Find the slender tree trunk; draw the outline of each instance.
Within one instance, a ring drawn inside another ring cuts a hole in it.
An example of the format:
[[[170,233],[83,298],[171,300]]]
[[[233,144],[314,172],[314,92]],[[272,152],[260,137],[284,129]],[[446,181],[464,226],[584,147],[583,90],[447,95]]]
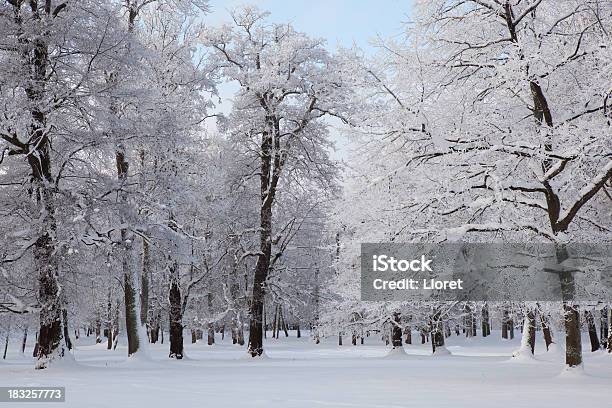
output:
[[[107,315],[107,320],[106,324],[107,328],[107,349],[110,350],[112,349],[113,339],[113,326],[112,303],[112,297],[110,289],[109,290],[108,299],[108,303],[107,308],[108,306]]]
[[[273,319],[272,324],[272,338],[277,338],[277,324],[279,317],[279,310],[280,306],[278,305],[276,305]]]
[[[481,312],[482,316],[482,325],[481,323],[482,335],[483,337],[487,337],[490,333],[490,329],[489,312],[488,305],[485,303],[482,308]]]
[[[21,353],[24,354],[25,352],[27,340],[28,334],[28,329],[29,327],[27,323],[24,329],[23,340],[22,339]]]
[[[208,339],[207,344],[212,346],[215,342],[214,321],[209,321],[208,324]],[[209,291],[207,295],[208,311],[210,316],[212,317],[214,312],[213,307],[213,295],[211,291]]]
[[[595,320],[592,311],[585,311],[585,318],[588,326],[588,330],[591,346],[591,351],[594,352],[600,349],[600,344],[595,323]]]
[[[539,315],[542,329],[543,336],[544,338],[547,351],[549,350],[550,346],[553,342],[553,340],[548,318],[538,306]]]
[[[288,337],[288,326],[283,313],[282,309],[281,307],[280,315],[280,319],[283,331],[284,331],[286,337]]]
[[[600,313],[600,333],[601,349],[606,349],[608,341],[608,306],[605,306]]]
[[[394,349],[402,347],[402,334],[401,319],[401,315],[398,311],[393,314],[392,329],[392,345]]]
[[[120,307],[121,303],[119,299],[118,298],[116,302],[117,306],[115,309],[115,313],[113,321],[113,350],[115,350],[118,344],[118,340],[120,329]]]
[[[98,314],[96,318],[95,325],[96,344],[98,344],[102,342],[101,337],[101,320],[98,311]],[[89,333],[89,328],[88,331]]]
[[[169,301],[170,305],[169,312],[170,351],[169,356],[170,358],[183,359],[183,335],[182,314],[181,293],[179,285],[178,264],[176,261],[172,261],[170,271],[170,286]],[[163,330],[162,332],[162,340],[163,338]]]
[[[3,359],[6,359],[9,341],[10,336],[12,319],[10,318],[9,317],[8,327],[7,325],[6,333],[5,346],[4,348]]]
[[[432,350],[434,354],[438,348],[444,347],[445,343],[444,335],[443,330],[443,323],[441,314],[442,313],[438,310],[433,313],[431,320],[431,326],[432,332],[431,330]]]
[[[72,350],[72,343],[70,339],[69,333],[68,320],[68,316],[66,308],[62,309],[62,319],[63,333],[65,341],[66,346],[68,350]]]
[[[140,299],[140,324],[146,328],[148,324],[149,296],[149,278],[151,271],[150,247],[147,239],[143,238],[142,241],[142,267],[141,276]]]
[[[607,342],[607,349],[608,353],[612,353],[612,307],[608,307],[607,310],[608,311],[607,316],[608,333]]]
[[[412,344],[411,327],[410,325],[407,325],[404,330],[405,340],[405,344]]]
[[[319,344],[320,342],[319,326],[320,312],[320,299],[319,272],[320,274],[319,268],[315,268],[314,275],[314,289],[313,293],[314,299],[314,306],[312,328],[312,333],[315,344]]]
[[[471,307],[467,304],[465,306],[464,313],[465,321],[464,326],[465,324],[465,329],[466,337],[474,337],[476,334],[476,324],[474,315]]]
[[[508,320],[509,322],[508,310],[504,308],[503,312],[502,313],[502,330],[501,334],[503,339],[508,339]]]
[[[36,332],[35,339],[35,345],[33,349],[33,357],[37,357],[38,355],[39,344],[38,343],[38,332]]]

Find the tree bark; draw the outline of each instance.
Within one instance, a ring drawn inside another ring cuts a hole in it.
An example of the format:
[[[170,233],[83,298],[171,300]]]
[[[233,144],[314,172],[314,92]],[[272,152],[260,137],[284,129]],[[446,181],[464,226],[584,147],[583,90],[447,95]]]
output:
[[[23,355],[25,352],[26,346],[28,334],[28,329],[29,327],[26,323],[25,329],[24,327],[24,332],[22,341],[21,352]]]
[[[142,258],[141,285],[140,290],[140,324],[145,327],[148,327],[149,292],[149,278],[151,271],[150,247],[147,239],[143,237],[142,242],[142,251],[143,249]]]
[[[566,365],[570,367],[582,366],[582,355],[581,334],[580,319],[577,305],[573,304],[575,289],[575,284],[573,272],[562,269],[559,274],[561,290],[563,300],[564,318],[564,323],[566,335]],[[557,264],[561,265],[569,256],[564,245],[557,245],[556,252]]]
[[[503,339],[508,339],[508,325],[509,315],[508,310],[504,308],[502,314],[502,328],[501,335]]]
[[[128,357],[134,354],[140,349],[140,340],[138,334],[139,317],[138,314],[139,312],[137,304],[137,291],[135,284],[134,274],[130,264],[128,254],[131,253],[131,242],[125,238],[125,232],[122,230],[123,252],[122,266],[124,279],[124,295],[125,313],[126,331],[128,342]]]
[[[261,200],[260,215],[260,232],[259,253],[256,264],[253,283],[252,298],[250,310],[250,323],[248,353],[254,357],[262,355],[263,351],[263,332],[262,328],[263,318],[263,311],[266,289],[266,281],[270,267],[272,244],[272,212],[275,195],[283,164],[283,154],[280,147],[280,140],[279,119],[270,115],[265,116],[266,130],[262,133],[260,151],[261,155],[260,170],[260,196]]]
[[[170,286],[169,301],[170,305],[169,310],[169,322],[170,344],[170,349],[169,358],[183,359],[183,336],[182,313],[181,294],[179,284],[178,268],[179,268],[177,261],[173,260],[171,264],[170,271]],[[162,339],[163,337],[163,330],[162,332]]]
[[[600,333],[601,349],[606,349],[608,340],[608,306],[606,306],[600,310]]]
[[[62,311],[62,319],[63,333],[65,341],[66,346],[68,350],[72,350],[72,342],[71,342],[69,334],[68,319],[67,309],[63,308]]]
[[[544,314],[539,305],[538,304],[538,308],[542,331],[547,351],[548,351],[550,346],[553,342],[552,334],[551,331],[549,323],[548,317]]]
[[[207,343],[209,346],[214,344],[215,342],[215,338],[214,323],[212,320],[208,322],[208,336]],[[214,312],[213,307],[213,295],[211,291],[209,291],[207,295],[208,311],[210,316],[212,317]]]
[[[438,348],[444,347],[445,343],[443,328],[443,324],[442,319],[441,312],[438,310],[433,313],[431,320],[431,329],[432,351],[435,353]]]
[[[607,318],[608,332],[607,345],[607,349],[608,353],[612,353],[612,307],[608,307],[607,310],[608,311]]]
[[[535,311],[529,308],[525,314],[523,326],[523,330],[521,344],[521,352],[529,351],[532,356],[535,350],[536,326],[535,315]]]
[[[98,344],[102,342],[101,337],[101,320],[98,312],[95,323],[95,328],[96,344]],[[88,331],[89,333],[89,328]]]
[[[107,320],[106,324],[107,328],[107,349],[110,350],[112,349],[113,339],[113,326],[112,303],[112,297],[110,289],[109,288],[108,301],[107,308],[108,306],[107,315]]]
[[[490,329],[489,312],[488,305],[485,303],[482,308],[481,315],[482,313],[482,322],[481,326],[482,332],[482,337],[486,337],[491,334],[490,333]]]
[[[591,351],[594,352],[600,349],[600,344],[595,323],[595,320],[592,311],[585,311],[585,318],[588,326],[588,330],[591,347]]]
[[[9,341],[11,329],[11,318],[9,318],[8,326],[6,330],[6,335],[4,351],[3,355],[3,359],[6,359]]]
[[[398,311],[393,314],[392,329],[392,345],[394,349],[402,346],[402,334],[401,319],[401,315]]]

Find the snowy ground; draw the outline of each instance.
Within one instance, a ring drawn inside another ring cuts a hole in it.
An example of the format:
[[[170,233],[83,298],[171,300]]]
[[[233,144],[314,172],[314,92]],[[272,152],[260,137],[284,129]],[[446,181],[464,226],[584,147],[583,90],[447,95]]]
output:
[[[536,360],[511,360],[511,353],[519,346],[519,339],[501,342],[497,331],[491,337],[467,340],[462,336],[448,338],[448,348],[452,356],[431,356],[429,345],[406,345],[406,356],[386,356],[389,351],[377,336],[367,338],[364,345],[348,345],[337,347],[337,338],[328,338],[317,346],[305,336],[298,340],[292,332],[289,338],[268,339],[266,343],[267,358],[256,361],[245,357],[244,349],[225,341],[209,347],[204,343],[186,344],[187,359],[175,362],[167,358],[168,344],[152,345],[151,350],[152,361],[125,361],[126,348],[120,345],[116,351],[107,351],[104,344],[92,344],[93,337],[80,339],[75,353],[76,363],[57,366],[41,371],[35,371],[32,357],[23,357],[15,350],[10,349],[7,360],[0,360],[0,386],[66,386],[66,402],[52,405],[66,407],[247,407],[425,407],[429,408],[448,407],[520,407],[553,408],[589,406],[611,407],[612,356],[604,352],[591,353],[585,349],[585,369],[583,373],[563,373],[563,357],[561,348],[545,353],[543,343],[537,343]],[[32,356],[30,346],[25,354]],[[0,408],[11,404],[0,402]]]

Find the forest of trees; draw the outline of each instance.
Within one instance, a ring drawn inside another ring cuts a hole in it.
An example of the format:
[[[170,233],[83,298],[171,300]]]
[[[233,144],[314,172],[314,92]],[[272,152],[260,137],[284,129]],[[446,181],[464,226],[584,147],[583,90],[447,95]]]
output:
[[[265,330],[309,329],[314,342],[327,335],[355,344],[370,332],[380,333],[395,348],[405,343],[431,341],[434,353],[444,353],[445,338],[452,334],[489,336],[493,325],[508,339],[520,328],[523,341],[515,356],[533,355],[537,325],[548,344],[563,342],[568,367],[582,366],[581,331],[589,331],[592,350],[612,349],[612,312],[609,291],[596,302],[364,302],[360,300],[359,250],[363,242],[543,242],[555,244],[561,262],[567,243],[612,244],[612,3],[608,0],[435,0],[416,2],[401,38],[377,39],[373,57],[356,48],[330,50],[325,42],[297,31],[291,24],[273,23],[270,14],[250,5],[233,10],[231,24],[209,25],[207,0],[1,0],[0,9],[0,334],[8,340],[36,337],[36,368],[70,356],[74,338],[91,335],[112,350],[121,336],[126,336],[130,358],[148,358],[148,343],[167,342],[169,358],[183,359],[185,342],[227,335],[254,358],[264,355]],[[237,86],[229,113],[220,113],[220,86]],[[334,139],[347,139],[354,148],[335,159]]]

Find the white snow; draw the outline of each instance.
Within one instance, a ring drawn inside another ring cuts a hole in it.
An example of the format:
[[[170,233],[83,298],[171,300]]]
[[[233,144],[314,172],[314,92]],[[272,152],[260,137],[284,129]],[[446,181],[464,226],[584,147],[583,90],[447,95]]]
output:
[[[562,344],[547,353],[539,331],[535,357],[526,361],[510,358],[520,344],[520,330],[513,341],[501,340],[499,331],[494,331],[490,337],[467,339],[462,336],[448,337],[446,347],[451,354],[432,357],[430,344],[405,345],[405,357],[383,344],[378,335],[365,338],[365,345],[351,346],[349,338],[345,338],[345,346],[338,347],[336,335],[325,339],[317,346],[307,336],[297,339],[292,331],[289,338],[267,339],[265,343],[267,358],[254,360],[245,356],[245,348],[231,344],[229,336],[211,347],[205,341],[190,345],[186,336],[186,358],[180,361],[167,359],[168,343],[150,345],[151,360],[126,360],[126,348],[120,343],[116,351],[107,351],[105,343],[95,345],[93,336],[79,339],[75,357],[76,363],[53,365],[50,369],[39,371],[33,369],[32,348],[28,346],[25,357],[18,353],[19,340],[12,341],[7,360],[0,360],[0,386],[66,386],[66,402],[61,407],[148,407],[362,407],[366,408],[383,407],[464,407],[477,408],[501,406],[511,408],[529,407],[554,408],[589,406],[610,407],[609,385],[612,379],[612,356],[604,352],[591,353],[588,348],[588,338],[583,339],[585,362],[584,370],[564,371]],[[414,332],[413,339],[420,340],[418,333]]]

